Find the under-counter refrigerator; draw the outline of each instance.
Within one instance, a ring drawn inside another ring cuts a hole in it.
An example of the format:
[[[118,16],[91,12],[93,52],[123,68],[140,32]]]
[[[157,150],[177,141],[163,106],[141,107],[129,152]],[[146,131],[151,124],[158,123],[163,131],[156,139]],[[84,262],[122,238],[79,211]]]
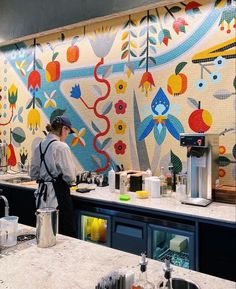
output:
[[[98,213],[87,212],[85,211],[80,211],[79,213],[78,224],[78,234],[80,239],[91,242],[103,245],[110,247],[111,245],[111,218],[110,216]]]
[[[195,252],[194,231],[182,230],[178,228],[174,228],[158,225],[148,225],[148,257],[157,260],[165,262],[164,261],[167,256],[173,265],[179,266],[185,268],[194,269],[196,268],[195,263]]]

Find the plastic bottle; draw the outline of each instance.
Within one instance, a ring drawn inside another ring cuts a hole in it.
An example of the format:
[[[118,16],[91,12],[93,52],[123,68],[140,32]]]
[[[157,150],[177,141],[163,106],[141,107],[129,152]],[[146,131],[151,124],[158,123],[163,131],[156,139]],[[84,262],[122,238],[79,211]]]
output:
[[[164,167],[161,167],[160,176],[159,175],[160,183],[160,195],[163,196],[165,195],[166,189],[166,178],[164,174]]]
[[[120,174],[120,194],[126,194],[127,192],[127,174],[128,173],[124,172]]]
[[[151,177],[152,175],[152,173],[150,169],[145,170],[147,171],[142,175],[142,190],[145,190],[145,179]]]
[[[109,188],[110,192],[113,193],[115,192],[115,171],[112,169],[111,169],[108,174],[108,178]]]
[[[91,227],[91,240],[94,241],[99,241],[99,219],[97,218],[93,218],[93,221]]]

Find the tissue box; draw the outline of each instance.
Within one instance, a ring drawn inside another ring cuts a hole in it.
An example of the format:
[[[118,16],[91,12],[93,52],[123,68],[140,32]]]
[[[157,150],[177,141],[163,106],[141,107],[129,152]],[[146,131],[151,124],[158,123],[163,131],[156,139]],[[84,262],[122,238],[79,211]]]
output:
[[[188,242],[186,237],[181,236],[178,236],[174,237],[174,238],[170,240],[170,250],[177,252],[181,252],[185,250],[187,248]]]

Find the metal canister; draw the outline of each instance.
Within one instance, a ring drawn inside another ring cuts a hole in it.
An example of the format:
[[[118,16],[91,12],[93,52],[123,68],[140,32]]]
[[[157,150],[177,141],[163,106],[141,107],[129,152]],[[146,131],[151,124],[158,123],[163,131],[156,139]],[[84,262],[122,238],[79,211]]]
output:
[[[37,246],[42,248],[46,248],[54,246],[56,243],[56,235],[58,231],[58,210],[54,208],[46,207],[47,208],[42,208],[37,210],[36,213],[37,220],[36,221],[36,230]]]
[[[0,143],[0,173],[3,172],[1,173],[6,173],[8,168],[7,161],[7,144],[5,143]]]

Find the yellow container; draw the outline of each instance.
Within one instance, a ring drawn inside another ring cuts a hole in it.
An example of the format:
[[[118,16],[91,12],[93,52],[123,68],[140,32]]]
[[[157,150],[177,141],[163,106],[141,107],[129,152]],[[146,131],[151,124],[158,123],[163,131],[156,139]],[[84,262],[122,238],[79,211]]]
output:
[[[149,192],[142,190],[140,191],[136,191],[136,197],[141,199],[145,199],[149,197],[150,193],[149,195]]]

